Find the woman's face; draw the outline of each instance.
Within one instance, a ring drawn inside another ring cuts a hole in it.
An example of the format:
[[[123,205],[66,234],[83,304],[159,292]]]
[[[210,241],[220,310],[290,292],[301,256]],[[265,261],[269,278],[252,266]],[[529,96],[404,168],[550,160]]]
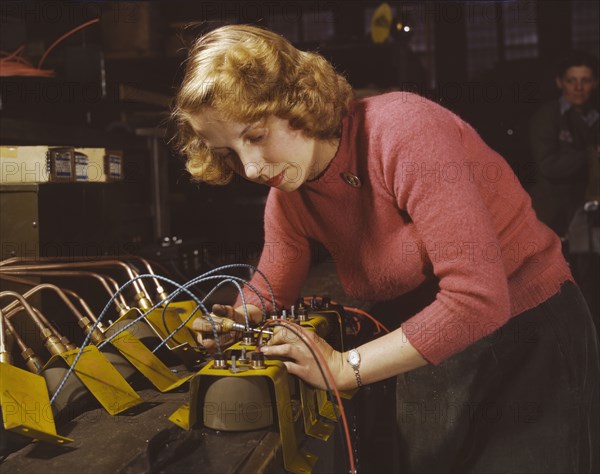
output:
[[[217,112],[211,108],[206,108],[190,119],[192,127],[216,158],[225,161],[230,168],[240,175],[251,181],[277,188],[283,191],[293,191],[305,182],[318,176],[327,164],[319,152],[322,147],[318,141],[305,135],[302,131],[292,129],[287,120],[272,116],[254,123],[241,123],[222,120]]]

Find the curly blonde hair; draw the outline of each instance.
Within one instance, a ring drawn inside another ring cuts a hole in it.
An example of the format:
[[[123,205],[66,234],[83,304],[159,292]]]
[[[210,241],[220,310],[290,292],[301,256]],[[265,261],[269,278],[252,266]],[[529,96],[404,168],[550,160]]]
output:
[[[196,40],[189,53],[182,84],[177,94],[172,116],[176,130],[175,140],[178,148],[187,158],[186,167],[195,181],[202,181],[212,184],[227,184],[231,179],[234,173],[222,160],[216,159],[194,131],[190,123],[190,118],[198,114],[205,107],[211,107],[228,120],[246,123],[254,122],[272,115],[288,120],[292,128],[303,131],[308,137],[325,140],[340,137],[341,123],[352,97],[352,90],[346,79],[335,71],[332,65],[319,54],[299,50],[283,37],[266,29],[245,25],[228,25],[214,30]]]

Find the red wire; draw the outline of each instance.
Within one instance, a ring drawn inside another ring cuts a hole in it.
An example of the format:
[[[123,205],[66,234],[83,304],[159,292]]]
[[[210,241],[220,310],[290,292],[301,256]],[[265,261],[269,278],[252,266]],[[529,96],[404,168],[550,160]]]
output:
[[[388,328],[370,314],[363,310],[356,308],[342,305],[343,308],[348,311],[354,312],[361,315],[366,317],[372,321],[373,321],[377,328],[379,333],[382,330],[389,334],[390,330]],[[311,297],[304,297],[303,299],[305,304],[307,304],[307,300],[311,300]],[[321,301],[323,297],[315,297],[317,300]],[[334,301],[331,301],[331,304],[339,304]]]
[[[54,70],[42,70],[41,67],[49,53],[61,42],[69,36],[82,29],[99,22],[99,18],[87,22],[76,27],[64,34],[52,43],[50,47],[45,50],[38,64],[37,68],[32,65],[27,59],[22,56],[25,46],[21,46],[11,53],[5,52],[0,52],[4,57],[0,57],[0,76],[6,77],[11,76],[25,76],[50,77],[54,77]]]
[[[377,326],[380,329],[382,329],[387,333],[391,332],[390,331],[387,327],[368,313],[364,311],[357,308],[351,307],[343,306],[344,309],[351,312],[354,312],[361,315],[366,317],[373,321]]]
[[[271,319],[262,325],[263,328],[275,323],[278,323],[284,326],[288,326],[293,329],[294,333],[298,335],[307,343],[311,346],[318,358],[317,362],[324,370],[336,397],[344,429],[348,451],[350,467],[350,472],[355,474],[355,465],[352,445],[350,437],[350,433],[345,413],[340,395],[331,372],[321,351],[311,339],[306,337],[296,324],[289,322],[291,321],[280,319]]]
[[[52,43],[50,47],[46,49],[38,63],[38,69],[40,69],[43,63],[48,55],[54,48],[58,44],[64,40],[64,39],[78,31],[91,25],[100,22],[99,18],[96,18],[80,25],[74,28],[61,36],[56,40]]]

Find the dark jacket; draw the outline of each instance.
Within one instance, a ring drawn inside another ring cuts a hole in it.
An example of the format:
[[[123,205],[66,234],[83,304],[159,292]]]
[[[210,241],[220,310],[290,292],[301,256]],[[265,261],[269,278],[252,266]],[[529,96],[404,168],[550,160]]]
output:
[[[585,203],[586,191],[589,179],[589,168],[593,154],[597,160],[598,129],[598,120],[590,127],[583,119],[578,111],[572,108],[561,114],[559,100],[553,100],[540,107],[530,121],[530,146],[536,165],[536,179],[531,189],[533,205],[539,218],[561,236],[566,234],[570,221],[577,210]]]

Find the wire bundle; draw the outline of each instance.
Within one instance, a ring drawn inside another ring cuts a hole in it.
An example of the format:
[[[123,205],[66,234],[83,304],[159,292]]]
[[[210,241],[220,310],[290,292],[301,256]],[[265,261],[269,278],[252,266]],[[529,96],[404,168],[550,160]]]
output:
[[[128,328],[144,318],[155,309],[162,307],[163,313],[176,296],[184,293],[196,302],[197,306],[178,327],[171,331],[169,335],[155,348],[153,352],[157,350],[175,335],[200,310],[206,315],[211,323],[217,345],[221,353],[218,333],[209,311],[204,304],[210,295],[221,285],[229,283],[234,285],[240,293],[245,311],[246,327],[250,325],[240,282],[258,295],[262,306],[263,314],[262,330],[270,326],[282,326],[296,334],[302,343],[306,345],[316,361],[330,399],[339,409],[338,421],[343,433],[347,450],[349,472],[356,473],[356,468],[349,428],[342,401],[333,376],[322,353],[313,341],[303,333],[301,328],[290,321],[282,319],[276,319],[266,320],[266,304],[256,288],[247,281],[241,278],[220,273],[224,270],[235,267],[251,267],[261,275],[267,283],[274,308],[277,306],[271,285],[265,275],[260,272],[256,267],[244,264],[236,264],[217,268],[194,278],[182,285],[168,278],[154,274],[137,275],[121,286],[108,302],[82,344],[74,360],[50,401],[51,405],[55,401],[72,372],[85,348],[91,341],[91,334],[105,316],[112,303],[128,286],[144,279],[159,280],[175,287],[175,291],[132,320],[125,326],[97,346],[101,348]],[[222,280],[201,300],[189,289],[199,283],[217,279]],[[356,308],[343,307],[356,314],[367,318],[374,322],[378,332],[384,331],[388,332],[387,328],[369,314]],[[259,334],[259,348],[262,338]]]
[[[54,77],[55,74],[53,70],[46,70],[34,67],[32,63],[23,56],[24,46],[22,45],[12,53],[8,53],[4,51],[0,51],[0,77],[20,76],[41,77]]]
[[[61,36],[50,45],[45,51],[39,61],[36,68],[33,64],[22,55],[26,46],[22,45],[18,49],[11,53],[0,51],[0,77],[24,76],[35,77],[55,77],[55,70],[46,69],[42,69],[42,65],[51,51],[60,43],[65,39],[80,30],[99,22],[99,19],[94,19],[74,28]]]

